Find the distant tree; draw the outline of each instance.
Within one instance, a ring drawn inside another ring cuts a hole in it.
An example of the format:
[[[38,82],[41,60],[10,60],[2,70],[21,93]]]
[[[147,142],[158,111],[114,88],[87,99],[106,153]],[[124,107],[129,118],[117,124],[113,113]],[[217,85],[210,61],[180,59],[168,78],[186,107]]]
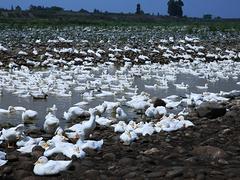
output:
[[[204,14],[203,17],[203,19],[207,20],[211,20],[212,19],[212,15],[210,14]]]
[[[16,6],[15,11],[20,12],[22,11],[22,8],[20,6]]]
[[[11,11],[14,11],[14,8],[12,4],[11,9]]]
[[[88,11],[84,9],[80,9],[79,12],[82,13],[88,14],[89,12]]]
[[[141,10],[141,6],[138,2],[136,10],[136,14],[140,15],[143,14],[145,13],[143,12],[145,11]]]
[[[168,13],[170,16],[174,16],[181,17],[183,16],[183,12],[182,8],[184,5],[183,1],[181,0],[169,0],[168,3]]]
[[[94,9],[93,13],[96,14],[100,14],[101,13],[100,10],[96,9]]]
[[[52,6],[50,9],[50,10],[55,11],[62,11],[65,10],[61,7],[56,6]]]

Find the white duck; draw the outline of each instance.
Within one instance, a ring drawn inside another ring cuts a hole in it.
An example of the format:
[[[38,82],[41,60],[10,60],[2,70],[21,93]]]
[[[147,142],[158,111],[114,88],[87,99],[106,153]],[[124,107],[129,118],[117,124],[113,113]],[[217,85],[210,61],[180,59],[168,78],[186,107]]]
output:
[[[47,157],[43,156],[41,156],[35,163],[35,165],[33,171],[35,175],[43,176],[46,175],[54,175],[60,173],[62,171],[63,171],[67,170],[70,165],[72,161],[55,161],[51,160],[49,161]]]
[[[6,164],[7,162],[6,158],[6,154],[7,153],[0,151],[0,167]]]
[[[0,138],[0,140],[6,140],[8,143],[8,148],[11,148],[15,145],[11,145],[11,144],[16,142],[22,135],[24,130],[24,126],[23,124],[19,124],[18,126],[7,129],[2,128],[4,129],[2,129],[2,134]]]
[[[130,144],[134,141],[138,139],[138,138],[137,134],[133,131],[124,130],[126,131],[120,135],[121,142],[122,141],[123,141],[125,145],[129,145]]]
[[[76,145],[80,147],[80,149],[84,149],[88,148],[96,150],[100,150],[102,147],[103,143],[103,139],[98,141],[90,140],[85,140],[79,139],[76,144]]]
[[[78,146],[71,143],[65,142],[55,142],[52,140],[48,140],[47,143],[49,147],[44,153],[44,156],[48,157],[56,153],[61,153],[66,156],[70,158],[74,155],[78,158],[84,158],[86,154],[83,150],[78,147]]]
[[[118,132],[123,133],[125,130],[127,125],[124,121],[120,121],[116,124],[114,124],[110,126],[114,127],[114,132]]]
[[[14,113],[15,112],[15,108],[13,106],[9,106],[7,110],[5,109],[0,109],[0,114],[7,114]]]
[[[89,113],[81,108],[79,107],[72,107],[70,108],[69,108],[68,112],[64,112],[64,119],[66,119],[68,121],[75,120],[79,118],[84,118],[90,115],[89,114]]]
[[[95,129],[96,125],[96,118],[97,110],[95,109],[89,109],[90,115],[90,119],[87,121],[85,121],[81,123],[76,124],[66,130],[69,130],[75,132],[74,134],[76,133],[80,135],[81,139],[82,137],[83,139],[88,137],[92,132]],[[67,134],[71,135],[71,133],[66,133],[67,137],[69,135]]]
[[[96,119],[97,124],[102,125],[100,126],[105,126],[109,127],[110,125],[113,121],[105,117],[99,117],[97,114]]]
[[[118,107],[116,110],[116,119],[119,121],[127,121],[128,119],[127,115],[121,107]]]
[[[154,126],[153,128],[153,123],[151,122],[149,123],[145,123],[141,125],[139,125],[141,126],[137,128],[133,131],[137,134],[142,134],[144,136],[148,135],[147,134],[151,136],[155,131]]]
[[[38,113],[36,111],[30,110],[25,110],[27,111],[23,111],[22,116],[22,122],[25,123],[29,123],[37,118]]]
[[[55,132],[59,125],[59,119],[53,114],[49,112],[45,117],[45,121],[43,127],[44,127],[44,131],[45,131],[50,134],[53,134]]]

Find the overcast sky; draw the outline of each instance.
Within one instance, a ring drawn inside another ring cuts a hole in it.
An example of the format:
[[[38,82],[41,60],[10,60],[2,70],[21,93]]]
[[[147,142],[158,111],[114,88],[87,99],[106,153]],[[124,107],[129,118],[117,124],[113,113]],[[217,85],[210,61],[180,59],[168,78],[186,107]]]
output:
[[[102,11],[117,12],[135,12],[137,2],[141,4],[144,11],[148,13],[159,13],[163,15],[167,14],[167,0],[0,0],[0,7],[5,8],[10,8],[12,4],[13,6],[20,5],[24,9],[28,8],[31,4],[35,5],[48,6],[60,6],[66,9],[78,10],[82,8],[91,11],[96,8]],[[215,16],[219,16],[227,18],[240,18],[240,0],[183,0],[185,4],[184,9],[184,15],[195,17],[202,17],[203,14],[212,14]]]

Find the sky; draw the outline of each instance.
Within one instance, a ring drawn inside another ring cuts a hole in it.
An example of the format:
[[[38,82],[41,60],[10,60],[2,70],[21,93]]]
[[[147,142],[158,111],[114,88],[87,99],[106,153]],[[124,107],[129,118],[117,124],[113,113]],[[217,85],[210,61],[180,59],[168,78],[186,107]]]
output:
[[[9,8],[13,5],[14,6],[20,5],[23,9],[27,9],[31,4],[35,5],[48,6],[58,6],[62,7],[67,10],[79,10],[82,8],[92,12],[95,8],[102,11],[115,12],[124,12],[126,13],[131,12],[135,12],[137,3],[140,3],[144,12],[149,13],[153,13],[157,14],[158,12],[163,15],[167,14],[167,0],[0,0],[0,8]],[[240,18],[240,0],[183,0],[185,5],[183,8],[184,15],[191,17],[201,17],[205,14],[211,14],[214,16],[218,16],[226,18]]]

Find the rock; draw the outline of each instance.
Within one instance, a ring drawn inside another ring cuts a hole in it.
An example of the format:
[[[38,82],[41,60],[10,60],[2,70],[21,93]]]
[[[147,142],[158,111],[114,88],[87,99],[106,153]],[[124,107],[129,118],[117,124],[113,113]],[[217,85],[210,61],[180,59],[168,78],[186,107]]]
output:
[[[31,156],[32,155],[34,159],[35,160],[42,156],[45,150],[40,146],[35,146],[32,150]]]
[[[15,177],[17,177],[17,179],[23,179],[24,177],[31,176],[31,171],[19,170],[18,170],[14,172]]]
[[[192,154],[197,156],[201,159],[209,159],[216,160],[223,159],[227,156],[226,155],[225,151],[217,147],[211,146],[198,146],[193,149]]]
[[[70,160],[68,158],[61,153],[59,153],[52,159],[57,160]]]
[[[3,168],[2,173],[5,174],[10,174],[12,171],[12,167],[11,166],[7,166]]]
[[[134,159],[130,158],[124,158],[120,159],[118,163],[120,164],[118,165],[124,166],[128,165],[129,166],[133,164],[134,164]]]
[[[205,180],[206,179],[204,174],[202,173],[201,173],[196,176],[196,180]]]
[[[138,173],[136,172],[131,172],[127,174],[124,176],[124,180],[125,179],[133,178],[138,176]]]
[[[99,177],[99,172],[96,170],[88,170],[83,174],[89,179],[97,179],[95,178]]]
[[[147,175],[148,178],[154,178],[163,177],[165,174],[165,172],[161,171],[155,171],[157,172],[152,172],[148,174]]]
[[[17,153],[11,153],[13,154],[8,154],[6,155],[6,159],[10,162],[18,161],[18,158]]]
[[[183,175],[184,168],[182,167],[174,167],[169,171],[168,171],[165,177],[167,178],[171,178],[178,177]]]
[[[21,161],[19,162],[20,166],[20,170],[21,169],[28,171],[32,171],[32,170],[34,166],[34,164],[32,162],[28,161]]]
[[[146,155],[156,154],[160,152],[157,148],[152,148],[150,149],[149,149],[143,152],[139,152]]]
[[[199,117],[206,117],[212,119],[224,116],[226,112],[226,108],[219,104],[215,102],[205,102],[201,104],[196,110]]]
[[[85,148],[84,151],[88,156],[95,156],[97,152],[96,150],[89,148]]]
[[[115,161],[116,157],[117,156],[113,153],[107,153],[103,155],[103,159],[109,161]]]
[[[152,99],[154,107],[160,106],[164,106],[165,107],[166,106],[166,102],[159,98],[156,98],[156,97]]]

